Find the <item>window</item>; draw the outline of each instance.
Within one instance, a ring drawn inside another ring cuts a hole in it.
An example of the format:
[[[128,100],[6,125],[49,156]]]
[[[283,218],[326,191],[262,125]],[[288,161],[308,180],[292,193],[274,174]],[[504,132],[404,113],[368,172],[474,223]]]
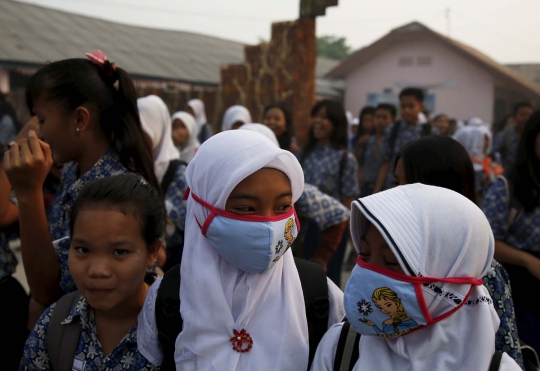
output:
[[[413,57],[400,57],[398,61],[398,65],[402,67],[411,66],[413,66],[414,62]]]
[[[432,65],[432,57],[430,56],[419,56],[417,59],[417,64],[420,66],[427,66]]]

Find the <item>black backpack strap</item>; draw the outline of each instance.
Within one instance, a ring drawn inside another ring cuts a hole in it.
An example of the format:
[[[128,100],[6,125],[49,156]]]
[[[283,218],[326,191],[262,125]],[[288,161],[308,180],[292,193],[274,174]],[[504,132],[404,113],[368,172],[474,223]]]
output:
[[[346,150],[344,150],[340,159],[339,168],[339,191],[340,195],[342,191],[342,186],[343,182],[342,179],[343,175],[347,160],[348,155],[348,151]]]
[[[309,340],[309,363],[308,370],[311,365],[318,345],[328,328],[329,310],[328,282],[324,270],[317,264],[298,258],[294,258],[299,275],[303,292],[306,310],[306,316],[308,324]]]
[[[359,357],[359,348],[360,334],[357,333],[347,320],[344,320],[336,351],[333,371],[352,371]]]
[[[180,160],[173,160],[169,162],[169,165],[161,183],[161,188],[164,194],[167,192],[168,188],[174,179],[176,172],[180,165],[187,165],[186,163]]]
[[[76,291],[65,295],[57,302],[53,310],[49,325],[47,332],[47,345],[50,362],[54,371],[71,371],[73,367],[73,363],[81,334],[82,328],[79,318],[74,319],[69,323],[61,324],[69,315],[72,310],[77,304],[81,296],[80,292]]]
[[[395,153],[395,145],[399,132],[401,125],[401,121],[397,121],[399,122],[394,123],[391,130],[389,141],[389,149],[391,154],[390,158],[394,158],[393,157]]]
[[[503,354],[504,353],[499,350],[496,350],[492,358],[488,371],[495,371],[499,370],[501,361]]]
[[[422,124],[421,137],[423,137],[431,135],[432,131],[432,127],[430,123],[424,123],[426,124]]]
[[[182,319],[180,313],[180,299],[179,295],[180,287],[180,264],[169,270],[164,276],[157,291],[155,310],[156,322],[158,333],[158,337],[159,345],[163,353],[163,359],[160,370],[165,371],[174,371],[176,368],[174,358],[175,345],[176,339],[182,328]]]

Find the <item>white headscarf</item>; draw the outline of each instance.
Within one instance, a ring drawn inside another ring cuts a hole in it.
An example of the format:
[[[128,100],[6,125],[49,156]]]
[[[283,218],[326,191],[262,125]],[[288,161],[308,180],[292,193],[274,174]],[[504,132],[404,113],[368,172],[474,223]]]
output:
[[[243,122],[244,124],[248,124],[252,122],[252,119],[250,113],[246,107],[240,105],[236,105],[227,109],[224,116],[222,123],[222,131],[227,131],[232,129],[233,124],[239,121]]]
[[[265,125],[258,123],[250,123],[252,124],[247,124],[243,125],[238,129],[243,130],[248,130],[253,131],[259,133],[263,135],[273,142],[275,145],[279,147],[279,143],[273,131]]]
[[[198,135],[198,132],[203,125],[207,123],[207,119],[205,111],[205,106],[203,101],[199,99],[193,99],[189,101],[187,105],[193,110],[197,124],[198,129],[196,135]]]
[[[481,119],[477,117],[472,117],[474,118],[470,118],[467,122],[467,126],[472,127],[480,126],[484,124],[482,120],[483,119]]]
[[[472,160],[474,158],[484,160],[485,156],[484,152],[485,144],[485,136],[488,136],[489,142],[487,153],[490,154],[492,147],[492,135],[490,130],[484,125],[472,126],[465,127],[454,135],[454,139],[460,143],[467,151]],[[473,165],[476,171],[484,170],[482,164],[474,162]]]
[[[170,114],[166,105],[160,97],[153,95],[145,97],[138,98],[137,102],[141,122],[143,130],[149,135],[152,141],[152,151],[154,162],[154,168],[157,179],[161,183],[171,160],[180,159],[180,154],[174,145],[171,134],[172,128]]]
[[[399,187],[358,200],[353,203],[351,218],[351,229],[354,245],[358,251],[369,221],[380,231],[406,273],[408,265],[414,274],[435,277],[483,277],[489,269],[494,254],[494,238],[489,224],[483,212],[473,203],[462,195],[447,189],[419,184],[413,184]],[[484,286],[475,286],[469,299],[470,305],[466,305],[447,318],[428,327],[396,339],[388,340],[372,336],[362,336],[360,342],[360,356],[354,370],[413,370],[417,371],[440,370],[487,370],[495,349],[495,334],[499,327],[499,320],[488,292]],[[457,305],[436,295],[429,288],[422,286],[428,309],[434,318],[453,309]],[[462,299],[472,286],[445,283],[436,283],[445,291],[452,292]]]
[[[200,145],[199,141],[197,137],[197,124],[193,116],[187,112],[179,111],[174,114],[171,119],[172,123],[176,119],[180,119],[184,124],[189,134],[189,138],[187,142],[184,146],[179,146],[178,148],[180,151],[180,157],[183,162],[189,163],[193,158],[197,149]]]
[[[197,221],[205,220],[210,213],[190,196],[187,203],[186,234],[181,271],[180,310],[183,321],[183,329],[176,341],[175,361],[178,370],[230,371],[275,370],[307,370],[309,341],[303,296],[299,276],[290,250],[270,269],[261,275],[247,273],[239,270],[220,257],[202,234]],[[236,130],[217,134],[201,145],[196,156],[187,168],[186,179],[191,192],[215,207],[223,210],[231,191],[244,179],[255,172],[266,167],[278,169],[287,175],[291,183],[294,203],[301,196],[304,186],[302,169],[294,155],[277,147],[263,135],[246,130]],[[247,353],[238,353],[232,350],[230,339],[233,335],[233,329],[245,329],[253,337],[253,348]]]

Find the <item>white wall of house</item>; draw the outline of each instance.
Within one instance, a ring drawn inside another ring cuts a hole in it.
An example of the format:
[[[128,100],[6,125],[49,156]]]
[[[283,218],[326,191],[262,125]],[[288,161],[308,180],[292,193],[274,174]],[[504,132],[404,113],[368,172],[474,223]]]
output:
[[[429,88],[429,93],[435,95],[435,108],[433,114],[444,113],[459,119],[467,119],[473,117],[480,117],[483,121],[492,122],[494,107],[494,82],[492,76],[477,65],[448,47],[430,39],[411,40],[394,45],[348,74],[345,79],[346,83],[345,102],[346,109],[357,114],[362,106],[366,105],[368,93],[383,93],[384,89],[391,89],[396,94],[402,89],[398,81],[406,82],[418,86],[432,85],[451,80],[456,86]]]

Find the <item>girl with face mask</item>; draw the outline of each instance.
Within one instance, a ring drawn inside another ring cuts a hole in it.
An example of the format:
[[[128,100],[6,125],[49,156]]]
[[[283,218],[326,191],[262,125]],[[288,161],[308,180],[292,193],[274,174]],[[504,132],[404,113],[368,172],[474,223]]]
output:
[[[308,366],[309,340],[304,298],[298,272],[289,245],[297,235],[300,228],[293,205],[303,192],[304,182],[300,164],[290,152],[282,150],[261,134],[245,130],[237,130],[217,134],[201,145],[196,156],[187,168],[186,176],[189,188],[187,199],[186,237],[181,268],[180,299],[180,312],[183,322],[182,330],[176,339],[174,357],[177,370],[306,370]],[[156,365],[162,364],[163,354],[158,343],[155,309],[156,293],[160,284],[159,280],[149,291],[143,312],[139,318],[138,340],[140,352]],[[328,325],[339,322],[344,314],[341,291],[328,281],[330,307]]]
[[[495,351],[495,334],[499,326],[499,320],[490,296],[481,279],[489,269],[493,257],[494,241],[487,219],[475,204],[460,194],[447,189],[419,184],[411,184],[354,201],[351,218],[351,231],[354,244],[359,256],[345,290],[344,300],[348,323],[360,336],[357,350],[359,357],[352,370],[434,370],[438,369],[487,370]],[[312,370],[333,370],[337,347],[343,324],[338,324],[328,331],[318,347]],[[503,353],[499,370],[521,370],[514,360]]]

